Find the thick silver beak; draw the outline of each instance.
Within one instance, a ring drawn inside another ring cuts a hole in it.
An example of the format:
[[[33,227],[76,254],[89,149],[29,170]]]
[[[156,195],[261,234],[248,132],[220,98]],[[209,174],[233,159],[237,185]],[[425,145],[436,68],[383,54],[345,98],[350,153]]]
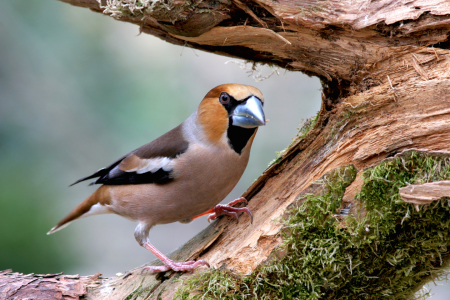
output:
[[[251,97],[241,104],[236,107],[231,115],[232,120],[234,126],[237,126],[245,128],[254,128],[260,126],[265,125],[265,117],[261,101],[257,98],[255,96],[251,96]]]

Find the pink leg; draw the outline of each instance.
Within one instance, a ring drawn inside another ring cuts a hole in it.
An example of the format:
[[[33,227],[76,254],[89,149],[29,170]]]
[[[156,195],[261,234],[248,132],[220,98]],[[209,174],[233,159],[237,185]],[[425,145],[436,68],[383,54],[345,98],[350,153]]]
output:
[[[208,217],[208,221],[214,220],[218,217],[222,215],[226,215],[234,217],[237,221],[238,223],[238,218],[237,213],[240,212],[248,213],[251,218],[251,224],[253,221],[253,217],[251,212],[247,207],[239,208],[231,207],[234,205],[239,203],[243,203],[247,204],[248,203],[246,199],[242,197],[231,202],[226,205],[217,205],[213,208],[203,213],[192,218],[192,220],[205,215],[210,214]]]
[[[147,266],[142,269],[142,271],[149,270],[151,274],[158,272],[165,272],[169,270],[180,271],[191,271],[198,266],[203,265],[209,266],[209,264],[203,260],[194,261],[180,262],[175,262],[169,259],[152,245],[146,241],[143,245],[144,248],[148,250],[156,256],[163,262],[164,266]]]

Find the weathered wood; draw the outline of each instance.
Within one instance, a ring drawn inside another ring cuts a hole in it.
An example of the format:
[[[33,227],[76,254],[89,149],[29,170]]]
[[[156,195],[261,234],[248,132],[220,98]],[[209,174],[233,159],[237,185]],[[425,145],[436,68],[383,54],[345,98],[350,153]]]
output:
[[[214,223],[192,241],[172,255],[178,259],[203,259],[210,263],[212,268],[224,268],[240,274],[249,274],[264,263],[282,241],[280,234],[283,225],[277,221],[307,187],[330,171],[345,165],[354,165],[359,175],[345,191],[342,207],[352,204],[351,213],[358,209],[364,213],[364,209],[354,198],[363,184],[362,174],[364,170],[399,152],[413,148],[439,151],[447,149],[450,141],[450,2],[446,0],[383,0],[377,1],[351,0],[228,1],[164,1],[102,0],[101,5],[95,0],[62,0],[68,3],[110,15],[120,20],[139,25],[142,32],[154,35],[173,44],[183,45],[215,53],[278,65],[287,69],[301,71],[320,77],[323,83],[323,102],[316,123],[306,135],[299,136],[244,194],[254,215],[254,223],[250,225],[246,216],[237,224],[224,218]],[[172,299],[175,291],[190,274],[166,273],[164,277],[141,274],[139,267],[118,278],[104,280],[101,285],[88,289],[87,299],[118,299],[127,297],[134,299]],[[421,193],[429,192],[429,183]]]
[[[62,299],[66,300],[73,299],[77,299],[87,293],[87,287],[99,285],[102,281],[97,274],[90,277],[86,276],[53,274],[29,274],[25,275],[20,273],[15,273],[10,270],[0,271],[0,299],[40,299],[45,300]]]
[[[418,205],[426,205],[430,204],[434,201],[440,199],[444,197],[450,197],[450,181],[447,180],[443,181],[433,182],[422,184],[415,184],[405,187],[399,189],[400,195],[404,201]]]
[[[94,0],[62,0],[71,4],[90,8],[98,12],[103,12],[123,21],[138,24],[143,32],[157,36],[172,43],[242,58],[258,62],[269,62],[291,70],[301,71],[329,80],[343,80],[363,86],[372,85],[388,81],[386,75],[400,67],[411,67],[417,62],[411,58],[410,53],[422,53],[424,47],[446,41],[448,36],[450,5],[447,0],[436,0],[430,1],[418,0],[405,2],[398,0],[369,1],[365,0],[351,1],[330,0],[326,1],[257,1],[235,2],[224,1],[220,2],[196,1],[191,2],[177,1],[142,1],[146,5],[137,5],[135,0],[123,1],[103,1],[101,6]],[[396,60],[401,63],[379,74],[376,70],[384,70],[378,64],[386,62],[389,64]],[[419,57],[421,65],[428,59]]]

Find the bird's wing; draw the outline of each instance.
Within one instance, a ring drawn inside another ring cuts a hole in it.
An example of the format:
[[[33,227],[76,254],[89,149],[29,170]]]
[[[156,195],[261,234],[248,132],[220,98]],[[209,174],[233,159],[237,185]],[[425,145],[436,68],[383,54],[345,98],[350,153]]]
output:
[[[174,179],[173,174],[173,162],[177,157],[185,152],[189,146],[189,142],[184,139],[182,132],[182,124],[153,141],[129,153],[107,167],[101,169],[89,176],[77,180],[73,185],[82,181],[98,177],[98,179],[91,184],[121,185],[124,184],[165,183]]]

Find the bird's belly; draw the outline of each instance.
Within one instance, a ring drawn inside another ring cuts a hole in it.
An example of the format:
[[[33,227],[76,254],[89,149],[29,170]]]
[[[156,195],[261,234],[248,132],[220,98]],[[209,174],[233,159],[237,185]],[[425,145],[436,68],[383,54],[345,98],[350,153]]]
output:
[[[198,164],[193,168],[184,168],[190,171],[178,174],[174,180],[165,184],[143,184],[136,188],[136,186],[126,185],[112,187],[111,192],[111,196],[114,210],[117,214],[153,225],[160,224],[165,224],[189,219],[210,209],[222,201],[236,185],[245,169],[246,163],[242,165],[232,163],[218,166],[214,165],[214,161],[209,163],[211,164],[202,166],[209,169],[205,177],[205,170],[200,170]]]

